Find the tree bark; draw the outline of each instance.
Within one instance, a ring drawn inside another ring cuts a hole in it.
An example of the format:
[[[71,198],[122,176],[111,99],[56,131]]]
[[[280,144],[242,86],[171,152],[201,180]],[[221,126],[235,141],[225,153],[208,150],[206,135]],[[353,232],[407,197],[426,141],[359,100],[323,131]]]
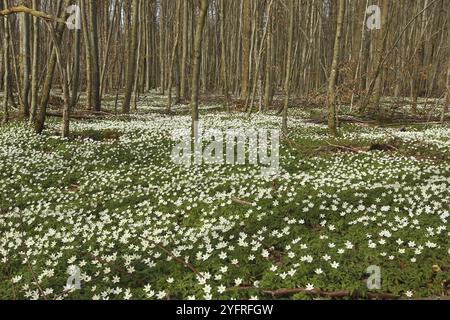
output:
[[[36,116],[37,109],[38,103],[38,68],[40,55],[39,50],[39,21],[38,17],[33,16],[32,20],[33,24],[33,36],[32,49],[33,53],[32,58],[31,84],[31,94],[30,117],[29,121],[30,125],[34,123]],[[38,0],[32,0],[32,9],[38,11],[39,9]]]
[[[444,122],[446,117],[449,112],[450,98],[450,57],[447,68],[446,85],[446,91],[444,105],[442,114],[441,119],[442,122]]]
[[[4,77],[3,84],[4,88],[3,111],[3,121],[4,123],[8,122],[9,118],[9,113],[8,102],[10,93],[9,66],[9,50],[10,52],[9,45],[9,36],[8,27],[9,21],[7,17],[4,17],[3,21],[4,31],[5,34],[3,38],[3,53],[4,57],[3,58],[5,70],[4,68]],[[7,0],[3,0],[3,5],[6,9],[8,6]]]
[[[198,123],[199,119],[199,87],[201,58],[203,38],[203,34],[205,22],[209,6],[209,0],[198,0],[198,9],[199,11],[196,18],[196,22],[194,42],[194,51],[193,70],[192,74],[191,95],[191,104],[192,126],[192,136],[194,136],[195,128]]]
[[[187,78],[188,80],[187,74],[188,52],[188,16],[189,18],[188,12],[189,0],[183,0],[183,15],[182,48],[181,70],[180,81],[180,95],[183,100],[187,97]]]
[[[242,34],[242,64],[241,87],[241,99],[245,101],[248,97],[249,89],[250,66],[251,42],[252,27],[251,20],[251,6],[252,0],[243,0],[243,6],[242,21],[243,25]]]
[[[49,102],[52,85],[53,81],[54,73],[57,63],[57,48],[53,45],[51,45],[51,53],[47,65],[47,71],[45,77],[43,86],[41,90],[41,97],[35,126],[35,130],[37,134],[41,134],[44,130],[47,107]],[[58,10],[58,15],[61,15],[61,19],[57,21],[58,25],[56,28],[56,32],[57,42],[60,43],[63,35],[66,28],[65,21],[65,8],[69,5],[69,0],[65,0],[60,3]],[[59,22],[64,20],[64,23]]]
[[[286,65],[285,84],[284,82],[285,97],[284,106],[282,114],[282,130],[286,135],[288,131],[288,111],[290,96],[290,85],[292,59],[293,44],[294,22],[294,0],[289,0],[289,23],[288,40],[288,44]]]
[[[375,58],[376,63],[381,63],[384,56],[386,50],[388,29],[388,22],[387,24],[389,1],[387,0],[381,0],[381,21],[381,30],[378,30],[377,39],[377,47],[376,51]],[[383,72],[376,75],[374,94],[372,105],[372,110],[375,111],[379,108],[383,87]]]
[[[30,78],[31,74],[30,57],[30,37],[29,16],[23,12],[20,16],[20,53],[21,59],[22,83],[21,102],[22,114],[25,119],[28,119],[30,114],[29,96],[30,90]],[[25,2],[22,0],[22,5]]]
[[[133,18],[131,36],[130,34],[131,39],[130,48],[128,54],[128,66],[126,84],[125,92],[125,96],[122,108],[122,113],[126,114],[130,113],[130,108],[132,95],[137,62],[136,58],[137,52],[138,40],[139,6],[139,0],[133,0],[132,4],[133,6]]]
[[[97,20],[98,10],[98,1],[94,1],[90,0],[92,1],[88,1],[88,8],[89,26],[88,30],[90,46],[90,53],[92,61],[92,87],[91,91],[92,97],[92,104],[91,108],[96,112],[101,112],[100,89],[100,77],[99,54],[99,42],[98,33],[99,33]]]
[[[329,81],[328,92],[328,125],[329,131],[331,135],[336,136],[337,134],[337,126],[336,103],[336,85],[338,77],[338,72],[340,56],[340,50],[342,34],[343,25],[345,12],[345,0],[339,0],[339,4],[337,25],[333,55],[333,59]]]

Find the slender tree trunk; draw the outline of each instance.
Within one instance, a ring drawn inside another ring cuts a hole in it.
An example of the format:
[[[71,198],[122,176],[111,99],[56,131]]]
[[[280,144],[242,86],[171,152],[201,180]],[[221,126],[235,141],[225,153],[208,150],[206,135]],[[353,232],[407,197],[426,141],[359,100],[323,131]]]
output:
[[[30,114],[30,108],[29,101],[31,68],[30,63],[30,37],[29,18],[28,14],[22,13],[20,16],[20,49],[22,76],[23,82],[22,86],[21,99],[22,114],[25,119],[28,119]],[[22,0],[22,5],[26,5],[25,1]]]
[[[159,33],[160,37],[159,41],[160,63],[160,89],[162,94],[164,95],[165,93],[165,81],[166,67],[165,60],[166,62],[165,49],[165,36],[166,30],[165,15],[165,11],[164,9],[167,4],[166,1],[168,0],[160,0],[160,14]]]
[[[93,66],[93,58],[91,54],[92,50],[91,49],[91,43],[89,39],[90,38],[89,33],[89,25],[88,21],[89,11],[88,7],[89,5],[88,0],[80,0],[81,7],[82,23],[82,28],[85,52],[86,72],[86,107],[88,110],[92,110],[93,102],[93,96],[92,92],[93,86],[92,74]]]
[[[38,103],[38,68],[40,55],[39,52],[39,21],[38,17],[33,16],[32,20],[33,24],[33,41],[32,45],[33,49],[32,63],[31,80],[31,104],[30,117],[29,121],[30,125],[34,123],[36,116],[37,109]],[[38,0],[32,0],[32,6],[33,10],[39,10]]]
[[[271,100],[272,83],[273,79],[272,71],[273,57],[273,42],[272,38],[273,28],[271,24],[269,27],[266,43],[267,48],[266,49],[266,58],[265,79],[264,106],[267,110],[270,108]]]
[[[377,47],[375,56],[375,60],[377,63],[381,63],[385,53],[387,41],[388,27],[387,19],[389,2],[388,0],[381,0],[381,9],[382,13],[381,18],[382,22],[381,26],[381,30],[378,30],[377,39]],[[372,105],[373,112],[377,110],[379,106],[383,88],[383,72],[380,72],[377,76],[375,84],[373,100]]]
[[[226,45],[225,22],[226,22],[226,4],[225,6],[227,0],[220,0],[220,15],[221,13],[220,22],[220,27],[221,49],[221,64],[222,86],[222,90],[225,97],[226,102],[227,106],[227,111],[230,112],[230,99],[228,83],[227,66],[227,59],[226,54],[227,50]]]
[[[258,86],[258,82],[260,78],[260,68],[261,64],[262,56],[266,47],[265,44],[268,31],[271,19],[272,7],[274,0],[270,0],[267,5],[266,12],[266,21],[264,26],[263,33],[258,54],[256,58],[256,64],[253,79],[252,91],[251,102],[248,110],[248,114],[251,115],[253,108],[254,102],[256,98],[256,93]],[[292,37],[293,39],[293,34]]]
[[[243,25],[242,36],[242,64],[241,87],[241,99],[245,101],[248,97],[249,89],[250,67],[251,43],[252,26],[251,19],[252,13],[251,15],[252,0],[243,0],[243,6],[242,21]]]
[[[188,52],[188,16],[189,18],[188,11],[189,1],[185,0],[183,2],[183,20],[182,50],[180,85],[180,95],[183,100],[187,97],[187,78],[188,80],[187,74]]]
[[[118,4],[119,2],[116,0],[114,2],[114,6],[112,10],[113,14],[112,18],[112,22],[110,24],[110,28],[109,28],[107,41],[101,70],[100,83],[100,97],[99,95],[100,101],[101,101],[103,94],[105,91],[105,78],[107,71],[108,67],[108,63],[110,55],[110,51],[111,45],[112,35],[116,22],[117,11],[119,7]]]
[[[98,35],[99,33],[97,20],[98,10],[98,1],[88,1],[88,17],[89,23],[88,34],[90,45],[90,54],[92,61],[92,86],[91,90],[92,98],[92,104],[91,109],[97,112],[101,111],[100,90],[100,82],[99,49],[99,40]]]
[[[341,42],[345,11],[345,0],[339,0],[339,4],[337,25],[334,48],[333,59],[329,81],[328,92],[328,125],[330,134],[337,136],[337,126],[336,103],[336,87],[338,76],[339,61],[339,57]]]
[[[3,55],[4,55],[3,59],[5,68],[4,71],[4,77],[3,84],[4,88],[3,111],[3,121],[4,123],[8,122],[9,118],[9,113],[8,102],[10,93],[9,66],[9,37],[8,26],[9,22],[8,17],[3,17],[3,21],[4,31],[5,34],[3,38]],[[8,9],[8,4],[7,0],[3,0],[3,7]]]
[[[442,122],[444,122],[446,117],[449,112],[450,98],[450,57],[447,68],[446,85],[446,91],[444,105],[442,114],[441,119]]]
[[[168,107],[168,112],[170,112],[172,107],[173,102],[172,101],[172,91],[173,83],[174,71],[174,67],[176,56],[177,50],[178,52],[179,34],[179,27],[180,13],[179,15],[180,9],[180,2],[179,0],[177,1],[176,16],[176,21],[175,28],[176,32],[170,59],[169,72],[169,84],[168,88],[169,92]]]
[[[70,108],[73,110],[76,106],[78,99],[78,94],[80,83],[80,65],[81,43],[81,34],[80,30],[73,30],[74,34],[73,65],[72,71],[71,88],[71,93]]]
[[[191,95],[191,103],[192,125],[192,134],[194,137],[195,128],[198,123],[199,119],[199,90],[201,58],[202,52],[203,34],[205,22],[209,6],[209,0],[198,0],[198,8],[199,12],[196,18],[196,22],[194,42],[194,51],[193,70],[192,74]]]
[[[139,4],[139,0],[133,0],[132,4],[133,6],[133,18],[131,35],[131,39],[130,48],[128,54],[128,66],[125,92],[125,96],[122,108],[122,112],[125,114],[131,113],[130,112],[131,99],[133,91],[133,87],[135,76],[137,60],[136,59],[138,42]]]
[[[291,69],[293,45],[294,21],[294,0],[289,0],[289,23],[288,40],[288,44],[286,65],[285,84],[284,82],[285,97],[284,106],[282,114],[282,130],[286,135],[288,131],[288,111],[290,96],[290,90],[291,82],[290,84],[291,73]]]

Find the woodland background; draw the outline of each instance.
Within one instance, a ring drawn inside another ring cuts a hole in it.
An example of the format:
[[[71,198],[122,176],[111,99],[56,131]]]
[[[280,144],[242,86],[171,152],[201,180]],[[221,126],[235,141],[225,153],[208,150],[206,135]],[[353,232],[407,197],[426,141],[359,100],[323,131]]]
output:
[[[1,0],[3,9],[22,5],[48,15],[47,20],[36,15],[1,12],[6,17],[0,27],[2,38],[0,73],[0,87],[4,94],[3,117],[6,122],[11,111],[19,109],[21,116],[34,124],[37,132],[42,132],[52,88],[59,88],[64,94],[66,116],[78,107],[98,113],[102,111],[102,99],[108,94],[116,96],[115,109],[127,114],[136,107],[140,94],[156,89],[169,96],[168,109],[180,102],[198,104],[198,94],[221,99],[229,105],[244,108],[249,114],[254,110],[265,111],[275,106],[287,119],[287,108],[293,104],[329,106],[330,114],[329,124],[333,127],[335,107],[341,103],[350,105],[361,113],[387,118],[380,102],[382,97],[408,98],[414,112],[419,97],[440,99],[436,106],[443,106],[442,121],[448,108],[450,67],[449,0],[394,1],[304,0],[186,0],[142,0],[80,1]],[[81,30],[70,30],[53,17],[67,18],[66,7],[74,4],[80,6]],[[373,13],[366,10],[372,4],[380,7],[381,29],[368,30],[366,23]],[[199,22],[198,45],[196,51],[196,26]],[[192,107],[193,118],[198,117],[198,108]],[[81,104],[79,98],[82,93],[87,97]]]

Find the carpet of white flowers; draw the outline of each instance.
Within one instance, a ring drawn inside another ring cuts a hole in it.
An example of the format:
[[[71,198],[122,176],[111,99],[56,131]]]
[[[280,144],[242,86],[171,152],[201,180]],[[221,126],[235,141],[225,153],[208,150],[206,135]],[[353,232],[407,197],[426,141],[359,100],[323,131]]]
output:
[[[0,128],[0,298],[13,299],[272,299],[271,290],[305,288],[305,292],[282,297],[292,299],[315,298],[314,292],[334,292],[344,290],[364,296],[367,291],[367,268],[373,265],[381,267],[382,292],[409,298],[441,296],[447,293],[446,281],[450,278],[450,160],[450,128],[445,126],[413,127],[384,129],[348,125],[339,139],[328,138],[325,126],[307,123],[300,113],[291,119],[290,143],[283,142],[281,150],[281,174],[275,179],[263,179],[257,166],[210,165],[185,167],[172,164],[170,156],[173,144],[169,137],[174,129],[187,127],[191,122],[188,116],[138,115],[126,119],[112,118],[72,123],[75,139],[66,142],[57,136],[58,123],[51,124],[43,136],[36,136],[23,124],[12,124]],[[234,115],[218,112],[202,116],[204,127],[224,128],[237,127],[278,128],[281,120],[274,116],[255,115],[251,120],[239,114]],[[402,148],[396,151],[314,152],[319,146],[338,145],[365,146],[395,140]],[[68,270],[81,269],[81,289],[67,288]]]

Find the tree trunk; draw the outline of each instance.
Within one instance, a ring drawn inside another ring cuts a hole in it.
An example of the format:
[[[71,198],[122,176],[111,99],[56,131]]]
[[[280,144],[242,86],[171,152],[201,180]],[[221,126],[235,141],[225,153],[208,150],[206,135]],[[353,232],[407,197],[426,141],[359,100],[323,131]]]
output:
[[[99,50],[98,43],[99,45],[98,33],[99,33],[97,20],[98,10],[98,1],[88,1],[88,22],[89,20],[88,34],[90,45],[90,54],[92,61],[92,81],[91,86],[92,102],[91,109],[97,112],[101,111],[100,90],[100,80],[99,57]]]
[[[179,36],[180,7],[180,0],[177,1],[176,15],[175,32],[176,32],[170,59],[169,72],[169,84],[168,88],[169,92],[168,107],[168,112],[170,112],[172,107],[173,102],[172,101],[172,92],[174,72],[174,63],[175,65],[176,54],[178,50]]]
[[[387,0],[381,0],[381,19],[382,21],[381,26],[381,30],[377,31],[376,39],[377,45],[375,56],[376,63],[382,63],[386,49],[388,29],[388,25],[387,20],[389,1]],[[379,107],[383,88],[383,72],[380,72],[377,76],[375,84],[374,95],[372,106],[372,110],[376,112]]]
[[[191,104],[192,126],[192,136],[194,136],[195,128],[199,120],[199,87],[201,58],[203,38],[203,32],[206,18],[209,6],[209,0],[198,0],[198,8],[199,12],[196,18],[196,22],[194,42],[194,51],[193,70],[192,74],[191,95]]]
[[[284,106],[282,114],[282,127],[283,133],[287,134],[288,130],[288,111],[290,95],[290,85],[292,59],[293,44],[294,22],[294,0],[289,0],[289,23],[288,40],[288,44],[286,65],[285,84],[284,82],[285,97]]]
[[[3,84],[4,88],[3,111],[3,121],[4,123],[8,122],[9,118],[9,112],[8,103],[10,92],[9,69],[10,69],[9,64],[9,37],[8,26],[9,22],[8,17],[4,17],[3,20],[4,32],[5,34],[3,38],[3,55],[4,55],[3,59],[5,68],[4,71],[4,77]],[[6,9],[8,6],[7,0],[3,0],[3,5]]]
[[[31,104],[30,117],[29,121],[30,125],[34,123],[36,116],[37,109],[38,103],[38,74],[39,56],[40,58],[39,49],[39,22],[38,17],[33,17],[33,41],[32,45],[33,49],[32,63],[31,80]],[[38,0],[33,0],[32,5],[33,10],[39,10]]]
[[[92,50],[91,49],[91,45],[89,33],[89,25],[88,21],[89,11],[89,5],[88,0],[80,0],[81,7],[82,23],[82,28],[85,52],[86,74],[86,107],[88,110],[92,110],[93,102],[93,96],[92,92],[93,86],[92,72],[93,68],[93,58],[91,54]]]
[[[166,67],[165,60],[166,62],[165,49],[165,35],[166,31],[165,18],[164,20],[165,15],[165,11],[164,9],[166,5],[167,5],[166,0],[161,0],[160,3],[160,14],[159,31],[160,37],[159,41],[160,63],[160,89],[162,94],[164,95],[165,93],[165,77]]]
[[[450,57],[447,68],[446,85],[446,91],[444,105],[442,114],[441,119],[442,122],[446,120],[445,119],[448,113],[449,113],[450,97]]]
[[[264,102],[264,106],[267,110],[270,108],[271,102],[272,83],[273,79],[272,71],[273,67],[272,65],[273,63],[273,45],[272,34],[273,30],[272,29],[272,25],[270,25],[269,28],[266,43],[267,48],[266,49],[266,57],[265,80],[265,85]]]
[[[220,0],[220,27],[221,49],[221,64],[222,86],[222,91],[225,97],[226,102],[227,106],[227,111],[230,112],[230,99],[228,83],[227,67],[226,46],[225,21],[226,23],[226,0]]]
[[[188,80],[187,74],[188,52],[188,11],[189,1],[183,0],[183,19],[182,52],[181,66],[180,93],[181,99],[185,99],[187,96],[187,78]]]
[[[44,130],[47,108],[49,102],[52,85],[53,81],[54,73],[57,63],[57,48],[53,45],[51,45],[51,53],[47,65],[47,71],[45,77],[43,86],[41,90],[41,98],[38,112],[35,126],[35,130],[37,134],[41,134]],[[56,28],[56,39],[58,43],[60,43],[63,35],[67,25],[59,22]],[[70,0],[65,0],[59,4],[58,15],[61,15],[62,19],[66,17],[65,10],[68,6]]]
[[[252,27],[251,20],[252,13],[251,15],[252,0],[243,0],[243,6],[242,21],[243,25],[242,36],[242,64],[241,87],[241,99],[245,101],[248,97],[249,89],[250,66],[251,42]]]
[[[334,48],[333,55],[333,59],[329,81],[328,92],[328,125],[330,134],[337,136],[337,127],[336,104],[336,85],[338,77],[339,59],[340,48],[341,44],[342,33],[345,11],[345,0],[339,0],[339,4],[337,25]]]
[[[128,66],[126,84],[125,92],[125,96],[122,108],[122,113],[126,114],[130,113],[131,97],[132,97],[134,80],[136,70],[137,60],[136,60],[138,41],[139,5],[139,0],[133,0],[133,18],[131,35],[131,41],[129,50],[128,55]]]
[[[31,66],[30,65],[30,37],[29,18],[28,14],[22,13],[20,16],[20,43],[21,68],[23,79],[22,77],[23,82],[22,86],[21,99],[22,114],[25,119],[28,119],[30,114],[30,107],[29,102]],[[22,0],[22,6],[26,2]]]
[[[71,84],[71,93],[70,108],[73,109],[75,108],[78,100],[78,94],[80,82],[80,65],[81,43],[81,34],[80,30],[73,30],[75,39],[74,38],[73,61],[72,75]]]

